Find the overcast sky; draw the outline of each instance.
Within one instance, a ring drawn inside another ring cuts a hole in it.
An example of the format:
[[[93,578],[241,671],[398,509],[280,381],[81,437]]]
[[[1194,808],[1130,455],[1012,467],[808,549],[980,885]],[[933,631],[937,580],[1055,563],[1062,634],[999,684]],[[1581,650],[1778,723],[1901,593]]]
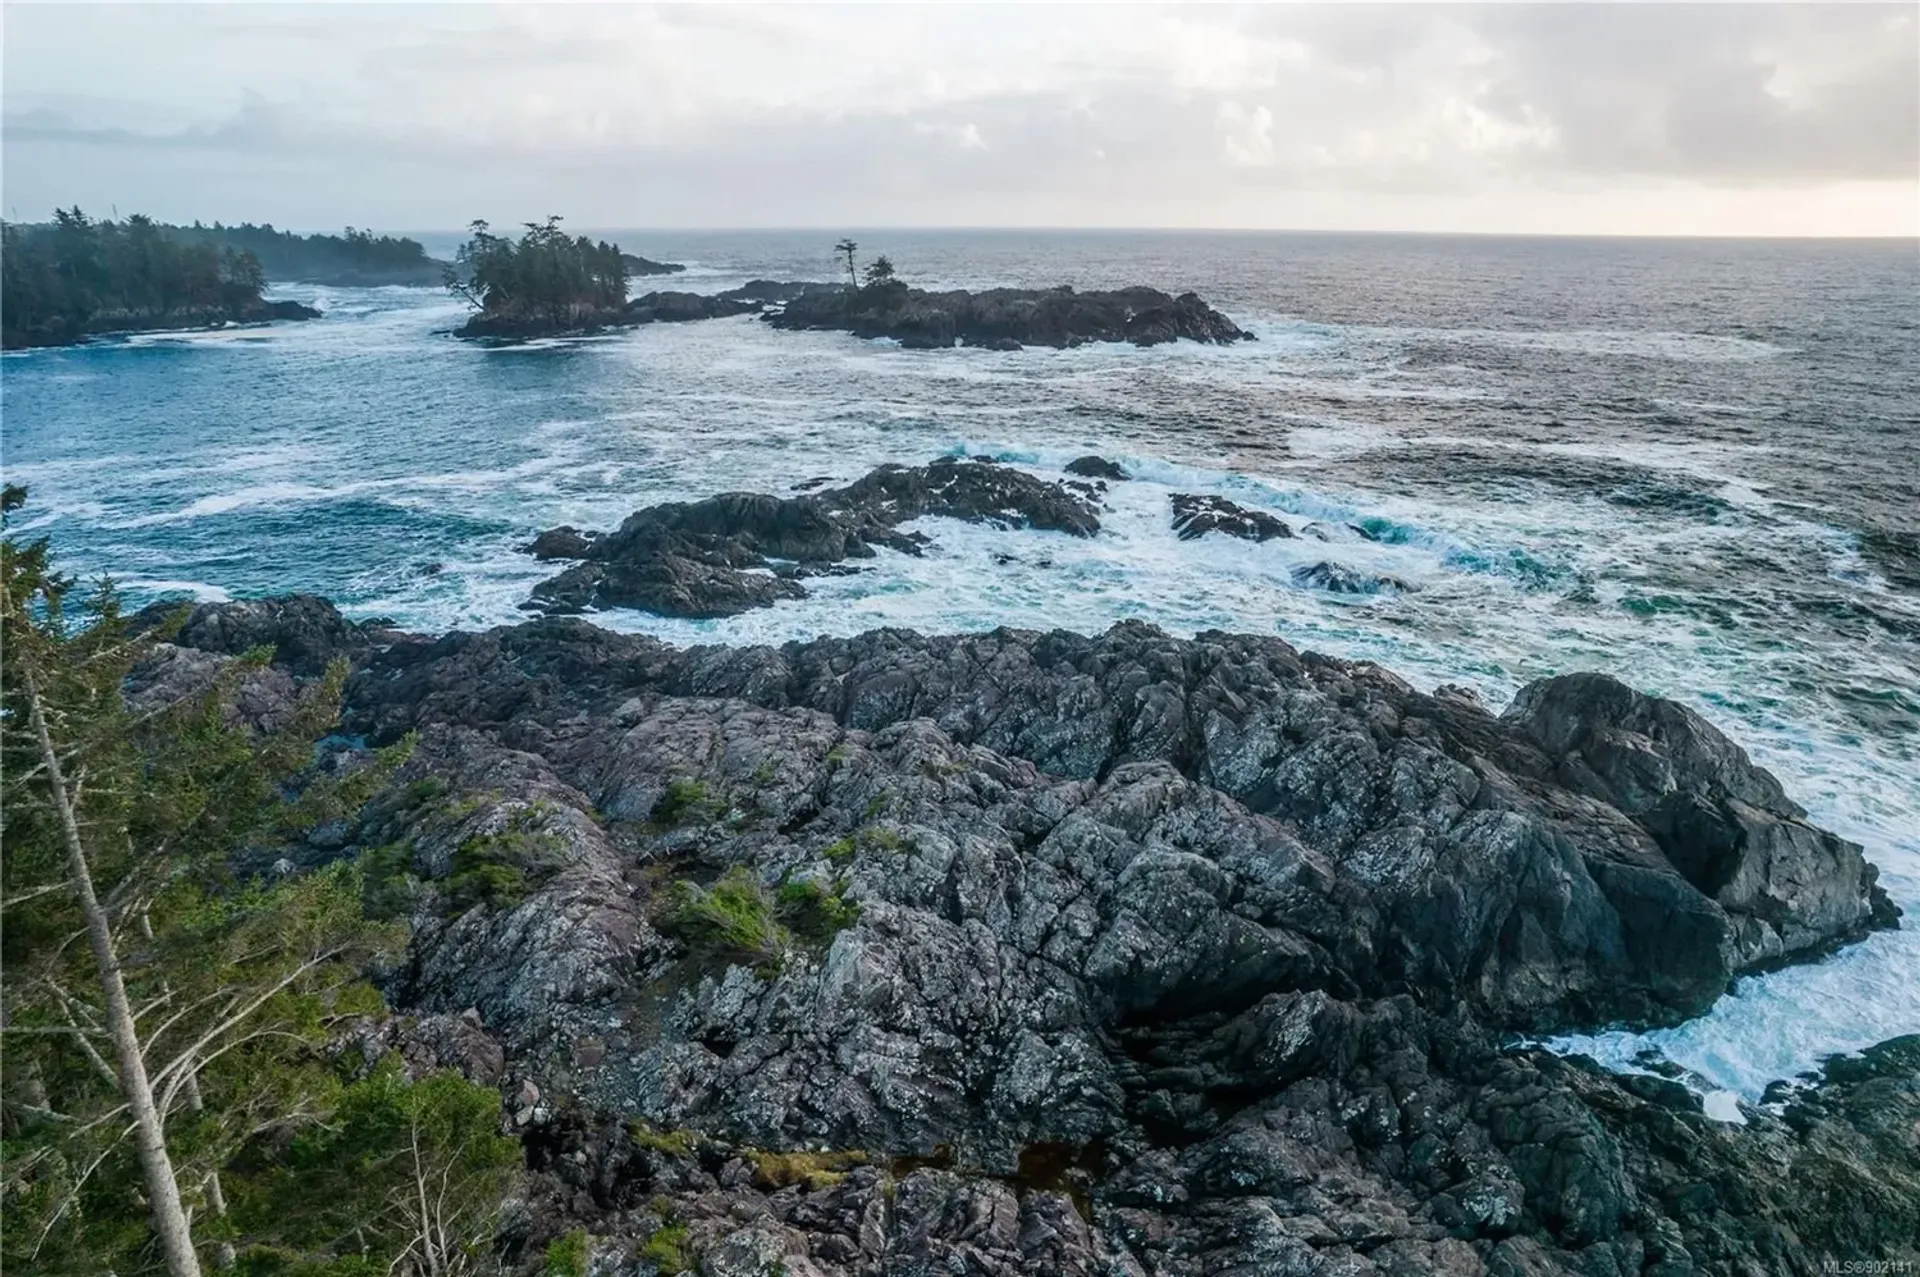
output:
[[[452,229],[479,215],[504,224],[557,211],[580,227],[1167,226],[1704,234],[1914,234],[1920,231],[1920,30],[1914,5],[1516,5],[660,7],[606,4],[108,5],[7,3],[4,12],[4,205],[9,216],[44,218],[55,203],[181,219],[264,220],[300,228]]]

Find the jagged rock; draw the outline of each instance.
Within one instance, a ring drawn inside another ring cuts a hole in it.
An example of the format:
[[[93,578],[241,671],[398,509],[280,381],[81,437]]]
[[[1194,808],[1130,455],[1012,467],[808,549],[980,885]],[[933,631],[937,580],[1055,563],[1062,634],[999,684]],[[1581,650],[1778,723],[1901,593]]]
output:
[[[708,295],[674,291],[658,291],[648,293],[629,302],[627,308],[630,321],[637,324],[660,322],[686,322],[759,312],[762,302],[739,299],[723,295]]]
[[[659,262],[634,254],[622,252],[621,257],[629,277],[640,276],[654,276],[684,272],[686,268],[683,264]]]
[[[1290,574],[1295,586],[1344,594],[1371,594],[1383,592],[1407,592],[1416,589],[1410,582],[1390,575],[1366,573],[1331,561],[1322,561],[1297,567]]]
[[[923,467],[882,466],[851,485],[789,497],[734,492],[691,503],[671,503],[638,511],[613,532],[599,537],[563,527],[540,534],[528,549],[538,557],[574,557],[588,560],[534,588],[532,606],[554,613],[631,606],[670,616],[708,617],[729,615],[805,594],[793,576],[823,570],[849,558],[871,558],[878,546],[918,555],[925,538],[896,531],[898,524],[930,516],[1091,536],[1100,528],[1097,514],[1087,497],[1012,468],[985,461],[944,458]],[[798,568],[775,573],[776,560]]]
[[[524,1252],[577,1225],[625,1264],[671,1215],[696,1262],[863,1276],[939,1271],[1021,1274],[1816,1272],[1829,1257],[1920,1258],[1920,1038],[1829,1064],[1818,1082],[1723,1125],[1671,1085],[1512,1045],[1508,1032],[1675,1020],[1706,1008],[1737,974],[1809,955],[1893,920],[1860,849],[1811,825],[1774,780],[1695,713],[1589,674],[1532,683],[1500,718],[1456,697],[1426,697],[1379,668],[1300,653],[1277,639],[1209,633],[1184,641],[1134,623],[1095,637],[1010,631],[940,639],[893,631],[772,648],[691,650],[554,619],[483,633],[388,641],[349,682],[346,729],[379,741],[419,731],[407,768],[356,820],[355,844],[411,851],[413,941],[390,991],[402,1008],[433,1017],[477,1011],[510,1091],[537,1079],[539,1102],[516,1110],[534,1176]],[[803,882],[859,905],[823,930],[784,925],[752,959],[700,947],[673,921],[671,881],[708,882],[741,871],[774,901]],[[472,895],[456,868],[482,848],[513,860],[518,892]]]
[[[363,629],[342,616],[330,601],[317,596],[296,594],[264,599],[190,605],[174,640],[181,647],[236,656],[260,647],[273,648],[273,663],[305,677],[322,673],[333,659],[362,657],[375,643]],[[134,631],[141,634],[173,619],[185,604],[163,601],[145,607],[130,620]]]
[[[1247,509],[1223,497],[1198,494],[1175,494],[1170,498],[1174,514],[1174,526],[1180,540],[1194,540],[1215,532],[1255,542],[1292,537],[1293,533],[1285,522],[1265,512]]]
[[[1127,471],[1118,464],[1096,455],[1089,455],[1072,460],[1065,468],[1067,473],[1085,478],[1116,481],[1125,481],[1131,478]]]
[[[597,534],[582,531],[569,524],[542,532],[522,550],[540,561],[587,558]]]

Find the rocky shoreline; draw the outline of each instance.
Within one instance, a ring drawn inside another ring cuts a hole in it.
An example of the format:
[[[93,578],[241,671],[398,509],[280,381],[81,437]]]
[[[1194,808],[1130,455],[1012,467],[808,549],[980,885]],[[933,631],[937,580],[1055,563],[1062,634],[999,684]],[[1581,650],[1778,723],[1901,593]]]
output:
[[[234,326],[258,326],[276,322],[320,319],[321,311],[296,301],[265,301],[241,307],[215,306],[185,308],[163,311],[105,311],[92,315],[80,326],[61,325],[27,330],[8,329],[5,349],[51,348],[80,345],[98,337],[115,337],[157,332],[217,330]]]
[[[360,767],[370,748],[415,733],[412,760],[363,810],[311,833],[300,870],[358,854],[374,897],[412,924],[408,955],[385,982],[408,1018],[360,1044],[500,1086],[534,1178],[512,1226],[523,1258],[572,1226],[593,1234],[594,1270],[806,1277],[953,1272],[1001,1275],[1818,1273],[1829,1259],[1913,1259],[1920,1230],[1920,1038],[1896,1039],[1718,1123],[1678,1081],[1616,1074],[1518,1044],[1515,1034],[1678,1021],[1706,1010],[1740,973],[1805,961],[1898,920],[1858,847],[1812,825],[1771,776],[1692,711],[1593,674],[1537,681],[1497,717],[1461,694],[1424,695],[1378,667],[1299,652],[1278,639],[1213,633],[1182,640],[1133,622],[1099,636],[1011,631],[941,638],[896,630],[768,648],[678,648],[563,617],[435,638],[347,622],[323,599],[202,604],[133,681],[135,699],[181,696],[264,643],[274,664],[241,671],[240,711],[265,722],[333,658],[351,662],[343,730],[321,748],[326,769]],[[828,535],[802,514],[865,512],[833,524],[847,556],[901,534],[849,491],[810,506],[760,498],[751,552]],[[1018,488],[1025,518],[1072,490],[1030,491],[991,467],[955,462],[867,477],[901,504],[966,501],[996,483]],[[695,503],[646,511],[600,541],[702,536],[716,505]],[[1086,508],[1058,505],[1067,532]]]

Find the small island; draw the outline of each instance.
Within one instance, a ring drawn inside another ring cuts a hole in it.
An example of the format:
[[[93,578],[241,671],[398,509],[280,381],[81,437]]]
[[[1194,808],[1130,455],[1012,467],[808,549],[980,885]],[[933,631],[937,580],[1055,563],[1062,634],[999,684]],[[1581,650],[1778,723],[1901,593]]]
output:
[[[445,278],[447,288],[467,301],[475,313],[453,333],[456,337],[494,341],[520,341],[541,337],[591,334],[607,328],[649,322],[631,309],[626,292],[630,258],[618,245],[565,233],[559,216],[551,216],[541,223],[527,223],[520,238],[494,234],[487,222],[476,219]]]
[[[1187,338],[1204,344],[1226,344],[1255,339],[1191,291],[1175,296],[1141,285],[1110,291],[1077,292],[1068,284],[1046,289],[1012,289],[925,291],[904,284],[887,256],[879,256],[861,272],[856,265],[856,242],[842,239],[835,251],[845,259],[848,285],[802,290],[765,319],[778,328],[836,330],[867,338],[890,338],[910,349],[939,349],[962,345],[1012,351],[1032,344],[1062,349],[1092,342],[1124,342],[1148,347]]]
[[[137,213],[122,221],[90,219],[79,207],[57,210],[52,223],[0,225],[0,350],[75,345],[97,335],[210,328],[319,317],[320,312],[295,301],[268,301],[261,295],[267,281],[259,260],[248,250],[175,240],[161,224]]]

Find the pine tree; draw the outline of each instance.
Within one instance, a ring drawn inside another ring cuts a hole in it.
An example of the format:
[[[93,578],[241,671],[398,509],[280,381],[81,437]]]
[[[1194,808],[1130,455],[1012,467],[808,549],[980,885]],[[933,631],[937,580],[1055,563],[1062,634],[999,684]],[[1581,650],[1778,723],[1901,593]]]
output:
[[[135,715],[121,689],[161,635],[133,633],[108,582],[84,598],[52,567],[47,541],[0,540],[0,695],[5,983],[0,1012],[4,1032],[5,1256],[9,1270],[137,1273],[157,1255],[171,1277],[200,1273],[202,1243],[230,1232],[221,1172],[241,1149],[273,1129],[296,1130],[318,1119],[339,1087],[316,1050],[342,1018],[378,1013],[380,998],[359,976],[364,960],[399,937],[363,917],[359,876],[352,864],[268,881],[235,873],[236,852],[281,840],[319,805],[353,804],[399,761],[398,751],[341,783],[310,785],[298,805],[285,796],[310,757],[311,743],[335,717],[343,669],[307,689],[271,733],[235,721],[233,690],[264,663],[266,652],[231,662],[207,690]],[[15,511],[25,493],[7,487],[3,510]]]

